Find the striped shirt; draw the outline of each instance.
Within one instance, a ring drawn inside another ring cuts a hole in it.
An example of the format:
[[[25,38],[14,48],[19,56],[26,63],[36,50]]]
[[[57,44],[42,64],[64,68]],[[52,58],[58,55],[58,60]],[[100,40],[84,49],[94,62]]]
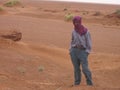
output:
[[[91,40],[90,32],[88,30],[86,34],[81,36],[82,35],[78,34],[74,29],[72,33],[72,39],[70,48],[71,47],[72,48],[76,46],[83,46],[84,47],[86,52],[89,53],[91,52],[92,43]]]

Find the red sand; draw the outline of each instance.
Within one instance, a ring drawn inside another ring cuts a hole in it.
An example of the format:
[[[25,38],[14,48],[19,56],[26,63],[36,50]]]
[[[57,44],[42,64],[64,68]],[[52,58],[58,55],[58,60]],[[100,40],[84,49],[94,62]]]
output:
[[[89,90],[120,90],[120,60],[120,19],[115,17],[109,18],[105,16],[114,12],[118,9],[120,9],[120,6],[114,5],[103,5],[78,3],[52,2],[37,2],[29,0],[21,0],[22,6],[11,7],[7,7],[3,6],[4,0],[0,0],[0,6],[4,9],[5,13],[0,14],[0,33],[8,32],[14,30],[22,32],[23,36],[21,42],[14,42],[10,40],[7,40],[0,38],[0,90]],[[65,14],[70,12],[75,15],[81,15],[83,18],[83,24],[90,30],[92,38],[93,45],[93,49],[91,54],[89,58],[90,67],[93,74],[94,87],[90,87],[86,86],[84,75],[82,80],[81,85],[77,87],[69,87],[73,82],[73,68],[69,56],[69,46],[71,38],[71,33],[73,26],[71,22],[66,22],[64,19]],[[101,14],[97,16],[92,15],[99,11]],[[68,11],[63,11],[66,7]]]

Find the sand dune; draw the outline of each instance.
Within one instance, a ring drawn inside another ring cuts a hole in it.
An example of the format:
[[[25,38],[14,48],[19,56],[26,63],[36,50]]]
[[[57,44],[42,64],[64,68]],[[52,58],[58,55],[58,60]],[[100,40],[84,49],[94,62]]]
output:
[[[31,89],[40,90],[38,89],[47,90],[53,90],[51,89],[57,90],[55,89],[68,90],[81,89],[88,90],[86,89],[95,90],[104,90],[108,89],[113,90],[119,90],[119,73],[120,75],[119,68],[119,62],[120,56],[118,55],[103,53],[93,53],[90,57],[90,66],[92,70],[93,74],[93,79],[95,83],[95,87],[87,87],[85,84],[85,80],[83,77],[82,84],[78,87],[70,87],[71,84],[73,79],[71,76],[73,75],[72,72],[72,66],[69,58],[68,53],[66,50],[54,47],[49,47],[44,45],[38,46],[32,46],[22,42],[15,43],[12,41],[4,41],[2,46],[0,51],[0,56],[2,57],[1,62],[1,69],[0,80],[2,84],[1,89],[3,88],[3,89],[7,88],[21,90],[19,89],[33,90]],[[13,42],[11,43],[8,42]]]
[[[117,17],[112,18],[104,17],[110,14],[120,7],[116,5],[104,5],[72,3],[64,3],[50,2],[44,1],[46,2],[40,1],[41,2],[30,0],[20,0],[23,4],[24,8],[20,6],[14,7],[8,7],[2,6],[7,13],[0,14],[0,34],[13,31],[20,31],[23,35],[21,41],[17,42],[7,39],[0,38],[0,90],[89,90],[120,90],[120,84],[119,86],[120,81],[119,77],[120,73],[120,44],[119,40],[120,36],[120,23],[119,25],[120,19],[116,18]],[[91,54],[89,58],[90,67],[93,74],[94,87],[86,86],[84,75],[82,80],[81,85],[77,87],[70,87],[73,83],[73,69],[71,61],[69,55],[69,46],[71,38],[71,34],[73,27],[71,22],[66,22],[64,19],[64,15],[69,12],[70,12],[76,15],[83,15],[83,22],[85,26],[87,26],[91,33],[93,45],[93,49]],[[99,10],[102,15],[98,16],[93,16],[94,13]],[[83,11],[89,12],[90,13],[84,16]],[[0,5],[1,5],[6,1],[1,0]],[[66,7],[68,10],[67,12],[63,12]]]

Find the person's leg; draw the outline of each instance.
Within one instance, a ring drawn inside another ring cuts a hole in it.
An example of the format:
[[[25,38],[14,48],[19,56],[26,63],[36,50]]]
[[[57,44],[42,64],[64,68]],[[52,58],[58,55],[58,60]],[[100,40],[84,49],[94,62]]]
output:
[[[80,58],[82,66],[82,70],[86,78],[87,85],[93,85],[92,80],[91,71],[89,70],[88,63],[88,53],[84,52],[86,51],[84,50],[80,52],[80,56],[81,54]]]
[[[79,85],[81,81],[81,73],[80,66],[80,62],[77,57],[77,49],[75,49],[73,48],[70,53],[71,58],[74,69],[74,76],[75,80],[74,84],[77,85]]]

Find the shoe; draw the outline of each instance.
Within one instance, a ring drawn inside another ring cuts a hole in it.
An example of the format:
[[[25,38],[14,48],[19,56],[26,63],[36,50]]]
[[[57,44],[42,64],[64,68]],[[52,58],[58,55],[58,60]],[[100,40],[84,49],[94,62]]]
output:
[[[87,82],[88,87],[89,86],[93,86],[93,83],[91,82]]]
[[[71,85],[71,87],[75,87],[80,85],[78,84],[75,84]]]

